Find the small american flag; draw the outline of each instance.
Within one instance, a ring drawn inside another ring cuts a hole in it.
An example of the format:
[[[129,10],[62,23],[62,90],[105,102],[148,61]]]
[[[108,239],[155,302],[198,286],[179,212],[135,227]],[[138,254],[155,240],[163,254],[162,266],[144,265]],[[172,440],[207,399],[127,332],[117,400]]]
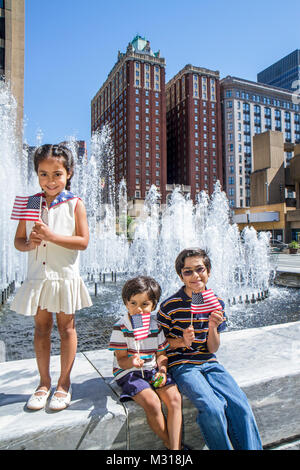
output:
[[[14,204],[12,211],[11,218],[13,220],[19,220],[36,221],[40,219],[41,215],[41,201],[43,194],[37,194],[33,196],[25,197],[16,196]]]
[[[141,340],[147,338],[149,333],[150,321],[150,317],[151,313],[149,312],[144,312],[141,314],[132,315],[131,318],[135,340]]]
[[[213,293],[212,289],[208,289],[200,293],[192,293],[191,314],[202,314],[206,315],[216,310],[222,310],[221,305],[217,298]]]

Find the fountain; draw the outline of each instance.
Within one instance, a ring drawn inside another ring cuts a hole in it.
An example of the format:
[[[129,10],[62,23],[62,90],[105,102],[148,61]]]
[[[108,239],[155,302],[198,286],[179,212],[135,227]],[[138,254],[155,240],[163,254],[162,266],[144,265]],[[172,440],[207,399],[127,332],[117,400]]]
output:
[[[26,187],[27,175],[27,161],[25,155],[21,154],[15,129],[17,104],[14,98],[9,91],[9,86],[0,80],[0,166],[1,170],[0,175],[0,186],[2,189],[2,193],[0,209],[0,232],[1,248],[0,271],[0,291],[4,302],[8,294],[13,287],[15,281],[22,281],[26,272],[26,261],[21,253],[17,252],[14,247],[14,238],[17,222],[11,221],[10,217],[13,204],[16,195],[21,195]]]
[[[212,263],[212,270],[208,285],[212,287],[223,299],[241,298],[244,302],[248,296],[268,291],[272,266],[268,255],[269,241],[269,235],[265,233],[257,234],[253,228],[247,228],[240,234],[236,225],[230,224],[228,201],[218,182],[210,199],[204,191],[200,193],[195,204],[187,197],[183,196],[178,188],[174,190],[166,207],[160,212],[158,204],[159,195],[154,185],[150,190],[145,202],[144,213],[136,223],[136,228],[133,242],[129,249],[128,269],[130,273],[138,272],[155,277],[160,283],[165,296],[169,295],[177,289],[180,283],[174,269],[174,262],[177,255],[184,247],[201,247],[206,249],[210,255]]]
[[[106,346],[112,324],[123,308],[120,292],[123,280],[141,273],[155,277],[162,286],[162,299],[173,293],[181,284],[175,272],[174,265],[176,256],[182,248],[196,246],[208,249],[212,262],[212,270],[208,285],[226,302],[226,310],[233,319],[233,327],[244,328],[244,318],[250,319],[259,317],[256,312],[252,313],[253,303],[268,306],[263,310],[274,311],[272,299],[283,299],[285,310],[292,304],[290,295],[288,306],[285,299],[287,292],[271,286],[272,294],[265,300],[275,270],[269,255],[269,237],[267,233],[257,234],[253,228],[247,228],[240,234],[237,225],[231,223],[227,199],[218,182],[210,198],[205,192],[199,193],[195,202],[175,188],[165,205],[160,205],[160,194],[155,186],[151,187],[145,201],[143,213],[127,228],[127,193],[125,181],[116,188],[114,174],[114,155],[110,128],[107,124],[100,132],[92,135],[89,158],[83,161],[78,158],[71,187],[73,192],[81,197],[86,206],[90,232],[90,241],[88,249],[81,253],[81,271],[89,286],[93,298],[94,306],[81,312],[77,320],[80,351]],[[38,191],[37,177],[34,183],[27,183],[28,163],[25,151],[20,155],[15,134],[16,103],[5,84],[0,81],[0,153],[1,165],[0,182],[6,189],[0,209],[0,237],[1,241],[0,288],[5,301],[15,282],[19,284],[26,275],[26,256],[14,249],[13,241],[17,222],[9,220],[15,195],[28,195]],[[32,358],[32,318],[25,318],[10,311],[9,302],[0,309],[0,321],[1,335],[11,350],[10,359],[21,358],[26,348]],[[76,157],[77,153],[76,138],[68,138],[68,144]],[[132,239],[127,239],[127,232],[132,233]],[[99,340],[99,330],[104,336]],[[38,145],[42,143],[40,133]],[[25,347],[24,334],[27,338]],[[291,319],[295,314],[291,311]]]

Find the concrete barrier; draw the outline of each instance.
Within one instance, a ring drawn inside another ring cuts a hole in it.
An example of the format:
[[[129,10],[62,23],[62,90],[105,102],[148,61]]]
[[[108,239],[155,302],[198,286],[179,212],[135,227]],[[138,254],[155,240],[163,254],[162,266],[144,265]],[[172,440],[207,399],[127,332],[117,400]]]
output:
[[[112,353],[107,350],[96,350],[77,354],[72,373],[73,392],[71,405],[65,410],[60,412],[53,412],[47,408],[35,412],[26,409],[26,401],[39,382],[35,359],[0,363],[0,449],[41,449],[91,450],[95,449],[108,450],[137,450],[141,449],[162,450],[164,446],[148,427],[143,410],[132,401],[122,405],[118,399],[120,391],[117,385],[111,382]],[[234,377],[247,395],[254,411],[264,446],[268,448],[299,449],[300,425],[300,401],[298,397],[300,386],[300,321],[280,325],[223,333],[221,346],[217,355],[220,361]],[[205,449],[204,442],[195,421],[197,412],[185,397],[183,403],[183,413],[184,419],[183,440],[192,449]],[[60,365],[59,356],[52,356],[51,361],[51,370],[54,387],[58,378]]]

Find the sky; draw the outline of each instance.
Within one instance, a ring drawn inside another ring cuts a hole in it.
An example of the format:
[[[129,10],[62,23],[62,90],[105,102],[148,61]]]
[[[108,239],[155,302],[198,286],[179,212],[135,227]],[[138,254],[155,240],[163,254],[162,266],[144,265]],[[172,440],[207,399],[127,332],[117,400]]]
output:
[[[125,52],[128,44],[138,34],[150,41],[153,52],[160,50],[160,54],[166,61],[166,82],[187,64],[220,71],[220,79],[230,75],[253,81],[257,81],[257,73],[296,49],[300,49],[300,30],[299,26],[300,0],[253,0],[246,2],[238,0],[61,0],[25,0],[25,59],[24,82],[24,138],[29,145],[55,143],[71,138],[86,141],[89,148],[91,133],[90,105],[93,98],[106,79],[117,60],[118,51]]]

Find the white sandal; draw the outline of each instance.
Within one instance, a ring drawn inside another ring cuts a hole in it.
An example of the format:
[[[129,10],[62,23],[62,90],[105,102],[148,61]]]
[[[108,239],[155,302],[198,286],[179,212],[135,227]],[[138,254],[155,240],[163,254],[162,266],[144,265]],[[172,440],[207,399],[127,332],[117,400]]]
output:
[[[37,389],[31,396],[28,400],[26,405],[28,409],[35,410],[39,410],[45,407],[46,403],[51,391],[51,386],[48,391],[41,389]],[[37,392],[41,392],[44,394],[42,395],[36,395]]]
[[[70,404],[71,400],[72,389],[70,385],[68,392],[61,391],[59,390],[55,390],[49,404],[49,408],[54,411],[59,411],[65,409]],[[59,393],[60,393],[66,396],[64,397],[58,397],[54,394]]]

